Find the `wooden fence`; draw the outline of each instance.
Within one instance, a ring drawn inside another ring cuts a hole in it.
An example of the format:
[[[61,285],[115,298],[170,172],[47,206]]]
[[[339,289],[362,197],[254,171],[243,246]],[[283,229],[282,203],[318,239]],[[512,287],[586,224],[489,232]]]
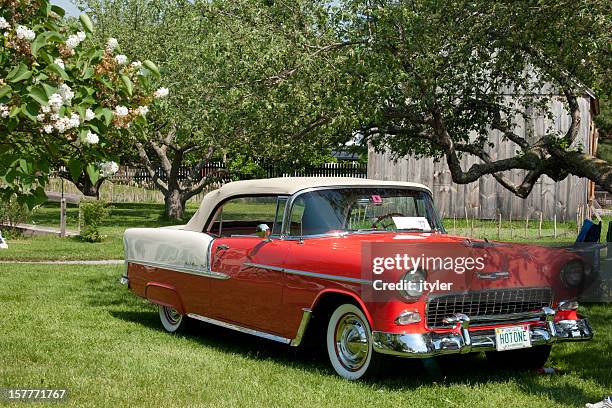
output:
[[[556,182],[546,176],[541,177],[527,199],[518,198],[498,184],[492,176],[481,177],[478,181],[464,185],[454,184],[445,160],[435,161],[430,158],[419,158],[409,157],[394,161],[390,153],[380,153],[370,150],[368,157],[368,178],[387,180],[411,181],[424,184],[431,188],[439,211],[444,217],[475,217],[481,219],[497,219],[501,213],[504,219],[537,219],[542,213],[544,218],[551,220],[555,217],[561,221],[572,220],[589,205],[589,192],[593,187],[587,179],[570,176],[561,182]],[[519,114],[515,119],[515,132],[528,140],[540,137],[552,128],[562,133],[569,127],[570,119],[561,102],[553,102],[554,120],[550,122],[545,116],[535,116],[528,122]],[[596,146],[596,135],[591,116],[589,99],[582,96],[579,100],[581,115],[580,128],[576,143],[588,152],[594,153]],[[519,147],[511,141],[505,140],[501,132],[491,131],[488,138],[496,145],[490,153],[493,158],[502,158],[514,156]],[[480,160],[472,156],[464,156],[461,160],[461,167],[465,170]],[[516,170],[508,173],[510,178],[515,182],[521,181],[525,171]]]

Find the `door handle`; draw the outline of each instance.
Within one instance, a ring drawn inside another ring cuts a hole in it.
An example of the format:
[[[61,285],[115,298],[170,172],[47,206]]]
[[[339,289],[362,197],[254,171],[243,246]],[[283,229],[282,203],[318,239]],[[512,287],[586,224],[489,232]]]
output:
[[[217,244],[216,251],[225,250],[229,249],[229,245],[225,244],[219,244],[218,246]]]

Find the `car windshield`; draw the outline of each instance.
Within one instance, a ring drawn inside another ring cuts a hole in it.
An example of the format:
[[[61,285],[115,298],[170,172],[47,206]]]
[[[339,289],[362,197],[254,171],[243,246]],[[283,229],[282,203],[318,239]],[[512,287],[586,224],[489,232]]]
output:
[[[303,193],[296,197],[291,208],[290,219],[290,235],[297,236],[328,234],[346,232],[354,233],[384,231],[414,231],[419,232],[444,231],[434,208],[430,195],[423,191],[406,188],[379,188],[369,187],[367,188],[344,188],[324,189]]]

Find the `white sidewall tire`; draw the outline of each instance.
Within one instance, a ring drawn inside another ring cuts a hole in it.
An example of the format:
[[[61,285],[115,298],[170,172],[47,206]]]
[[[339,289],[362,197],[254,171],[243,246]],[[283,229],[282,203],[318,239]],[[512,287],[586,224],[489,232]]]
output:
[[[366,374],[371,365],[374,351],[370,325],[364,313],[356,306],[352,304],[342,304],[331,314],[326,331],[326,347],[331,364],[337,374],[346,379],[351,380],[358,380]],[[335,336],[337,325],[341,318],[349,313],[358,316],[363,322],[367,330],[368,342],[368,354],[365,362],[360,369],[353,371],[346,368],[340,361],[336,353]]]
[[[184,324],[185,316],[180,315],[177,321],[170,320],[167,314],[170,310],[174,311],[174,309],[162,305],[158,305],[158,308],[160,319],[165,330],[170,333],[174,333],[178,331]]]

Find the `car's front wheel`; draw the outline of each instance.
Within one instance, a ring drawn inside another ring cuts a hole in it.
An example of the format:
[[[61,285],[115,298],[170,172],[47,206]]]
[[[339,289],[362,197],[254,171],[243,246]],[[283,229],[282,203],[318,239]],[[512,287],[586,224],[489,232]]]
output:
[[[495,368],[521,370],[542,368],[548,359],[551,351],[551,345],[542,345],[524,349],[497,352],[495,351],[486,352],[486,356],[489,364]]]
[[[333,368],[340,376],[350,380],[354,380],[373,375],[378,368],[379,356],[374,352],[371,329],[367,319],[361,309],[352,304],[342,304],[336,308],[330,316],[326,332],[326,346],[328,355]]]
[[[186,318],[182,315],[175,309],[171,307],[158,305],[160,319],[165,330],[171,333],[174,333],[184,328],[186,324]]]

